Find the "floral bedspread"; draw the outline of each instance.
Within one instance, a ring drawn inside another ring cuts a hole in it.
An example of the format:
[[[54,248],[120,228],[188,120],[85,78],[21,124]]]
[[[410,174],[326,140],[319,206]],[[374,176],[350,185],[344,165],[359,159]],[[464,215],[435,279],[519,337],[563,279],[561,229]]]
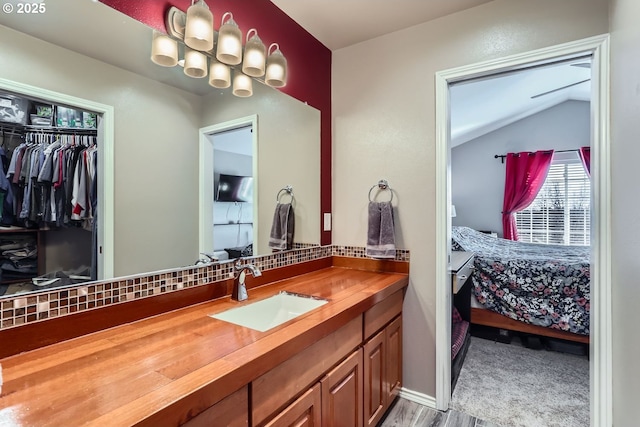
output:
[[[513,319],[531,324],[585,335],[589,335],[590,303],[590,251],[588,247],[545,245],[517,242],[493,237],[466,227],[452,227],[453,250],[463,250],[475,253],[475,269],[472,276],[473,291],[479,303],[486,308]]]

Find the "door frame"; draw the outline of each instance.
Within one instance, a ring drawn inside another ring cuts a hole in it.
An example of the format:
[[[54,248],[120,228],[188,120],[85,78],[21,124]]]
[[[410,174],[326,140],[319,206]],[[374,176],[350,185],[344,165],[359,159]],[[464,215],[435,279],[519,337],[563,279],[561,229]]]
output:
[[[451,219],[449,214],[451,195],[450,168],[450,110],[449,85],[455,82],[569,58],[587,55],[592,55],[591,140],[592,159],[591,168],[592,190],[592,221],[591,278],[590,373],[590,404],[591,426],[612,426],[612,331],[611,308],[611,224],[610,180],[609,93],[609,35],[605,34],[572,42],[452,69],[437,72],[435,76],[436,94],[436,249],[436,301],[438,309],[436,315],[436,407],[440,410],[448,410],[451,396],[451,309],[452,299],[448,269],[448,261],[451,243]]]
[[[199,129],[199,217],[198,250],[197,259],[201,253],[207,253],[212,251],[213,245],[213,198],[214,190],[213,186],[214,178],[213,158],[214,152],[213,142],[208,137],[209,135],[248,126],[252,127],[252,149],[253,153],[252,164],[252,172],[254,177],[253,192],[253,236],[254,248],[257,248],[258,236],[258,196],[259,192],[258,167],[258,115],[251,115],[208,126]]]
[[[100,200],[98,204],[97,225],[97,280],[104,280],[113,278],[115,269],[115,207],[115,133],[114,106],[104,104],[22,83],[0,78],[0,90],[4,90],[55,104],[71,106],[82,110],[97,113],[99,118],[97,126],[98,132],[97,183]]]

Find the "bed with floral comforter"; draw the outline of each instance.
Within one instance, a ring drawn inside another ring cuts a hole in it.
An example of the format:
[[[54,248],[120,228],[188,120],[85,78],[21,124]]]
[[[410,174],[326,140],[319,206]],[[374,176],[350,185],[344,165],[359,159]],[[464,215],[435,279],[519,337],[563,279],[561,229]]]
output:
[[[454,250],[463,250],[475,253],[475,269],[472,276],[473,292],[478,302],[486,308],[515,320],[538,326],[552,328],[583,335],[589,335],[590,303],[590,251],[588,247],[530,244],[492,237],[467,227],[452,227],[452,244]]]

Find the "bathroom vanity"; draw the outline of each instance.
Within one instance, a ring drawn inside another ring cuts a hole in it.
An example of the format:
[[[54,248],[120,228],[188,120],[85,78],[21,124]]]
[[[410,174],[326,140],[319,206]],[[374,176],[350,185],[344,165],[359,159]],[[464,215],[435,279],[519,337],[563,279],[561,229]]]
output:
[[[310,272],[263,283],[248,277],[249,299],[240,303],[229,299],[227,282],[227,295],[217,299],[192,305],[1,359],[4,381],[0,398],[0,422],[16,426],[103,425],[185,425],[247,426],[332,425],[331,420],[349,420],[348,425],[365,426],[376,425],[399,391],[402,375],[402,302],[408,282],[408,263],[334,257],[329,257]],[[263,332],[215,319],[211,315],[268,298],[281,291],[310,295],[328,300],[326,304]]]

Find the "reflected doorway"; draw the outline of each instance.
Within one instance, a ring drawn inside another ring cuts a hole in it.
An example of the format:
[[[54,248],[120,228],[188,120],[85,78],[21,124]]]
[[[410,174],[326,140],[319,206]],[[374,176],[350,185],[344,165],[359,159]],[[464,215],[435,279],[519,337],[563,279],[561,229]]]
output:
[[[214,198],[213,207],[213,255],[219,260],[253,255],[253,229],[254,225],[253,210],[253,184],[256,177],[253,176],[253,156],[252,129],[250,125],[240,128],[223,131],[207,135],[213,145]]]
[[[221,261],[244,256],[252,256],[257,240],[258,227],[257,220],[257,188],[258,184],[257,161],[257,116],[251,116],[200,129],[200,217],[199,252]]]

